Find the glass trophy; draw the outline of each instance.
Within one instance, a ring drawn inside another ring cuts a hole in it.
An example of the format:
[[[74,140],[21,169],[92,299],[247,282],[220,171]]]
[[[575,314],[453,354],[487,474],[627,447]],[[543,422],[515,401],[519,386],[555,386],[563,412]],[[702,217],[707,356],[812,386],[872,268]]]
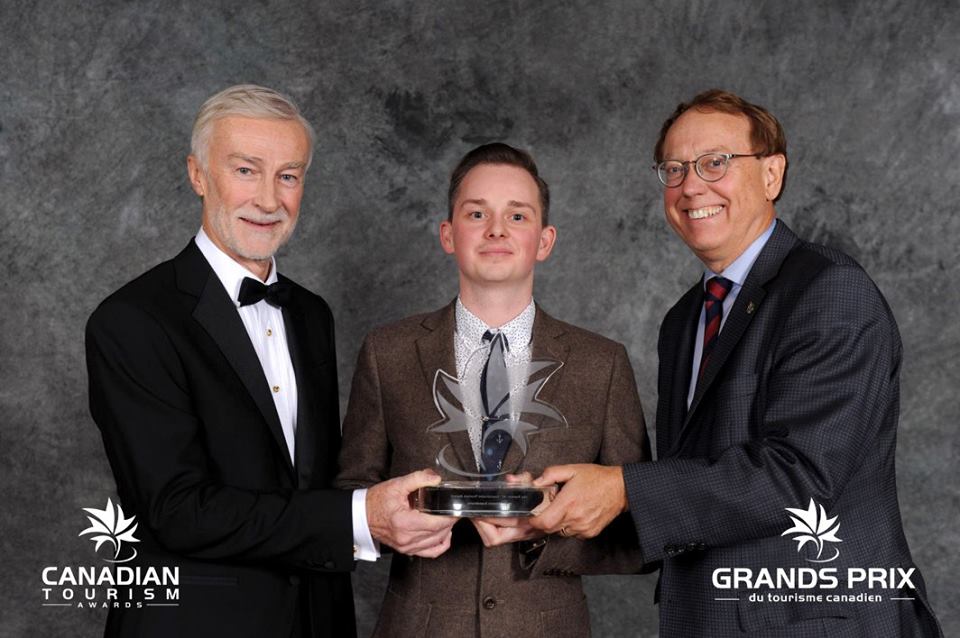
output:
[[[528,448],[529,439],[548,429],[568,427],[566,419],[555,407],[538,399],[539,391],[564,364],[551,360],[514,361],[508,356],[506,366],[501,361],[500,370],[487,370],[489,348],[479,348],[469,359],[459,379],[440,369],[436,372],[433,385],[433,398],[441,418],[426,430],[442,436],[445,442],[436,455],[437,470],[444,480],[438,485],[418,489],[413,498],[416,508],[425,513],[469,517],[529,517],[548,503],[555,489],[549,487],[540,488],[509,475],[519,473]]]

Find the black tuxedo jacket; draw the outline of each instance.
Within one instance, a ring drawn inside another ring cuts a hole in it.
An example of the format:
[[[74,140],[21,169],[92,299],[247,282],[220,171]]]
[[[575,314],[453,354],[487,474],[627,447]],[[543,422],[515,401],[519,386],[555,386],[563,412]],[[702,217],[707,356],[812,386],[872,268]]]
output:
[[[291,304],[282,311],[298,388],[298,420],[295,463],[291,462],[263,370],[234,304],[193,241],[173,260],[160,264],[107,298],[89,318],[86,339],[91,413],[101,432],[125,513],[137,515],[138,564],[180,566],[180,606],[110,611],[106,633],[110,636],[289,636],[293,630],[311,635],[355,635],[349,571],[353,569],[351,493],[328,489],[335,474],[339,442],[338,396],[332,315],[324,300],[295,284]]]
[[[848,590],[848,568],[914,568],[899,515],[894,463],[899,403],[900,337],[891,311],[873,282],[851,258],[828,248],[800,241],[781,220],[752,268],[724,324],[689,409],[686,404],[698,317],[703,303],[702,281],[689,290],[666,316],[660,329],[657,431],[658,462],[625,467],[628,497],[645,561],[662,560],[659,600],[662,636],[935,636],[941,633],[927,603],[922,577],[915,571],[911,580],[918,589],[870,590],[859,584]],[[775,575],[778,568],[834,568],[840,581],[835,589],[804,590],[800,593],[883,594],[882,603],[751,602],[749,587],[715,587],[714,571],[746,567],[756,577],[764,567]],[[793,525],[785,508],[806,509],[811,498],[839,521],[839,556],[830,563],[809,563],[792,538],[781,535]]]

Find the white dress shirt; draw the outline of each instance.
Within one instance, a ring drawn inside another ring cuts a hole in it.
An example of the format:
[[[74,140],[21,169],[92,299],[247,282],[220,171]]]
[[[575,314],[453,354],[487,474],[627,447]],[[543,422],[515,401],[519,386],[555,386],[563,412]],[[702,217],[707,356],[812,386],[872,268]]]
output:
[[[242,307],[238,300],[241,283],[247,277],[261,281],[258,277],[218,248],[201,228],[194,239],[198,247],[235,305],[260,362],[280,421],[290,461],[295,464],[295,437],[297,425],[297,388],[295,375],[287,342],[282,310],[262,300]],[[375,560],[380,556],[367,525],[365,500],[366,489],[354,490],[352,498],[352,512],[355,559],[364,560]],[[270,272],[264,284],[269,285],[277,281],[275,258],[271,258]]]
[[[517,316],[498,328],[491,328],[466,308],[458,297],[455,309],[456,322],[455,349],[458,383],[462,389],[464,412],[467,418],[468,432],[478,470],[480,466],[483,410],[480,395],[480,383],[481,373],[490,351],[490,344],[483,341],[482,337],[488,330],[493,333],[502,332],[506,338],[508,349],[503,352],[511,393],[510,413],[519,413],[523,407],[511,405],[514,400],[521,401],[522,393],[518,391],[526,384],[531,357],[532,331],[535,315],[535,305],[532,299],[523,311]]]

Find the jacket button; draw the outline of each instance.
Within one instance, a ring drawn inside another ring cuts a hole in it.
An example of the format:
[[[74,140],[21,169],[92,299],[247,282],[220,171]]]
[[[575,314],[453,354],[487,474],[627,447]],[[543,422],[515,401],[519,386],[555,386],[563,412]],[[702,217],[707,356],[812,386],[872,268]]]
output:
[[[492,597],[488,596],[483,600],[482,604],[485,609],[490,610],[494,609],[497,604],[496,600]]]
[[[301,581],[299,576],[297,575],[290,575],[289,577],[289,581],[291,585],[299,585]]]
[[[334,562],[330,560],[327,560],[323,565],[324,568],[328,570],[333,570],[336,566]]]

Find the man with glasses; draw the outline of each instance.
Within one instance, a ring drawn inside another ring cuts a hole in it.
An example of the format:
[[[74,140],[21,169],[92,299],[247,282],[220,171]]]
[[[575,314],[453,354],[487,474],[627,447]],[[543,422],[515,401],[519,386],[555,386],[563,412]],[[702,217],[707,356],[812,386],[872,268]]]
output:
[[[539,484],[565,483],[553,504],[532,523],[542,529],[592,537],[620,512],[631,511],[645,562],[663,561],[658,593],[661,636],[937,636],[942,634],[927,602],[923,580],[913,564],[901,525],[894,472],[901,342],[892,313],[877,287],[853,259],[837,251],[801,240],[776,216],[774,204],[782,194],[788,164],[783,129],[770,112],[727,92],[712,89],[679,106],[663,126],[654,152],[668,223],[705,266],[703,276],[666,315],[660,331],[657,430],[658,462],[613,468],[579,464],[547,468]]]

